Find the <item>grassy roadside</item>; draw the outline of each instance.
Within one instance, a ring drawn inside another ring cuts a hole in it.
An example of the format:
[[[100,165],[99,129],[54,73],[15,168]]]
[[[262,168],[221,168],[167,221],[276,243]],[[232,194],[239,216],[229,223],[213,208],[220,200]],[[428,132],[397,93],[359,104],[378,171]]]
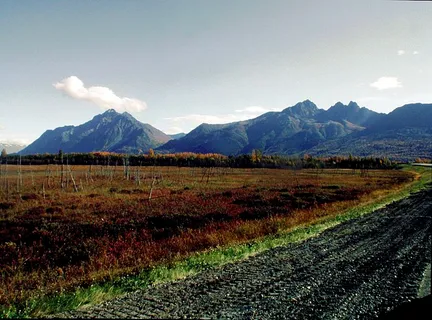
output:
[[[342,222],[368,213],[407,196],[413,192],[419,191],[432,181],[431,168],[405,166],[403,170],[412,171],[417,174],[418,179],[394,193],[379,198],[369,203],[365,203],[345,211],[334,217],[327,217],[308,225],[299,226],[289,230],[281,230],[275,235],[269,236],[244,244],[228,247],[218,248],[201,253],[194,254],[188,258],[168,265],[157,266],[149,270],[145,270],[138,275],[121,278],[112,282],[101,284],[95,284],[87,288],[80,288],[72,293],[62,293],[54,297],[46,297],[35,300],[31,300],[21,307],[13,307],[7,310],[0,310],[0,317],[12,318],[37,317],[92,305],[153,284],[180,279],[207,269],[223,265],[231,262],[238,261],[259,253],[268,249],[304,240],[317,235],[321,232]]]

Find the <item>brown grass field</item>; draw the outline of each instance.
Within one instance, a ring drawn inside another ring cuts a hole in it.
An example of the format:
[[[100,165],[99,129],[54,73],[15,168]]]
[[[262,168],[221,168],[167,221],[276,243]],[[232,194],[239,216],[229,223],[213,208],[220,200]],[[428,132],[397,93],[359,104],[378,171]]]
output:
[[[375,170],[365,171],[318,169],[295,170],[273,169],[190,168],[168,167],[132,167],[125,173],[123,167],[85,166],[62,167],[57,165],[31,166],[2,165],[0,180],[0,304],[6,305],[107,280],[127,274],[132,274],[161,263],[170,263],[196,252],[216,247],[241,243],[329,216],[333,216],[348,208],[383,196],[401,187],[415,178],[413,174],[395,170]]]

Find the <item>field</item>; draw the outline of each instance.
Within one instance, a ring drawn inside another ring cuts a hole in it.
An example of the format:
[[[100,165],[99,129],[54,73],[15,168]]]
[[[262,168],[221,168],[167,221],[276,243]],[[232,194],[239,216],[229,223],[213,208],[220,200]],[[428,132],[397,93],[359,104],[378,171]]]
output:
[[[430,274],[432,223],[432,189],[427,189],[392,203],[372,213],[348,220],[305,240],[272,248],[246,259],[203,271],[182,280],[146,287],[94,306],[55,314],[57,318],[89,319],[94,318],[116,319],[120,318],[223,319],[375,319],[383,316],[387,319],[418,319],[430,309],[430,278],[425,275]],[[401,305],[406,314],[399,318]],[[386,315],[392,309],[392,316]]]
[[[65,166],[22,166],[2,165],[0,181],[0,302],[3,306],[16,305],[27,300],[89,286],[94,283],[112,280],[127,274],[136,274],[142,270],[180,260],[195,252],[217,247],[242,243],[334,215],[350,207],[382,197],[416,178],[411,172],[393,170],[369,170],[315,169],[299,170],[157,167]]]

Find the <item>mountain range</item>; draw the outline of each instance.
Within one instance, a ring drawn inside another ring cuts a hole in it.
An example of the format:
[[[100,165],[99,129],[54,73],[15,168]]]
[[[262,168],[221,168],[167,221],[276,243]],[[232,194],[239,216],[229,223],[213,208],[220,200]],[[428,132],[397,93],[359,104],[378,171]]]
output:
[[[202,124],[187,134],[169,136],[148,124],[143,124],[127,113],[120,114],[112,109],[79,126],[68,126],[46,131],[39,139],[20,152],[21,154],[44,153],[56,153],[60,148],[65,152],[107,151],[123,153],[146,153],[150,147],[161,153],[187,152],[206,153],[219,153],[227,155],[235,155],[249,153],[256,148],[267,154],[301,155],[305,153],[318,156],[335,155],[386,156],[395,159],[410,160],[416,157],[429,157],[432,153],[432,104],[409,104],[396,109],[388,114],[377,113],[351,101],[347,106],[339,102],[327,110],[319,109],[312,101],[306,100],[279,112],[269,112],[253,119],[225,124]]]
[[[15,153],[25,148],[27,146],[24,144],[18,143],[4,142],[0,142],[0,150],[1,152],[4,148],[8,154]]]

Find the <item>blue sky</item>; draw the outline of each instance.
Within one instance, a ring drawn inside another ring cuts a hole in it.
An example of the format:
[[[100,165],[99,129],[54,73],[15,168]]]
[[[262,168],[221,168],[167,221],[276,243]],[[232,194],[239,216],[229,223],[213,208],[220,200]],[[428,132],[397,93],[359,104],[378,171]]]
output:
[[[346,103],[352,100],[375,111],[387,113],[408,102],[432,102],[432,2],[367,0],[363,1],[219,0],[215,1],[194,0],[98,1],[25,1],[1,0],[0,8],[0,141],[21,141],[29,144],[46,130],[65,125],[78,125],[111,107],[121,112],[128,111],[139,120],[150,124],[167,133],[188,132],[201,123],[221,123],[251,118],[270,110],[279,110],[309,98],[324,110],[339,101]]]

